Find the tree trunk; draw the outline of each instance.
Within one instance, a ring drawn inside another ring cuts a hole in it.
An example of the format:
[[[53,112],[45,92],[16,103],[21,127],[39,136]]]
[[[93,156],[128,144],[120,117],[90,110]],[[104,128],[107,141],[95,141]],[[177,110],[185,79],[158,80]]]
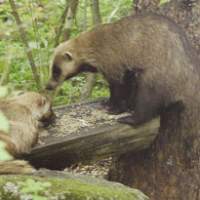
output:
[[[76,13],[79,1],[80,0],[68,0],[70,1],[66,1],[66,5],[60,20],[61,22],[56,35],[55,42],[55,48],[60,42],[60,38],[63,32],[63,40],[65,41],[69,39],[71,30]]]
[[[23,24],[17,11],[17,8],[14,0],[9,0],[9,3],[11,7],[12,11],[12,13],[16,21],[19,31],[21,39],[24,45],[26,54],[31,67],[31,68],[33,75],[34,80],[35,78],[36,85],[38,89],[41,89],[41,83],[39,74],[36,66],[34,60],[32,52],[29,47],[28,42],[26,35],[26,33]]]
[[[76,13],[79,1],[80,0],[72,0],[69,2],[69,6],[66,19],[65,23],[64,32],[64,38],[63,36],[64,41],[68,40],[70,37],[71,30],[73,25],[73,23]]]
[[[69,5],[68,1],[66,1],[65,9],[64,10],[59,21],[60,21],[60,24],[58,28],[56,28],[56,32],[55,41],[54,47],[55,47],[60,43],[60,39],[63,29],[67,15],[68,11]]]
[[[200,52],[200,4],[200,0],[172,0],[168,3],[166,3],[162,5],[159,4],[160,0],[135,0],[135,2],[133,12],[139,13],[144,12],[152,12],[156,13],[161,14],[170,18],[179,24],[183,29],[185,31],[193,46],[196,50],[199,56]]]
[[[95,25],[100,24],[102,20],[101,19],[100,9],[99,4],[99,0],[91,0],[91,8],[92,12],[93,24]]]
[[[141,190],[153,200],[200,200],[200,164],[199,160],[200,156],[200,125],[199,121],[200,115],[200,95],[198,92],[198,87],[193,87],[190,92],[196,95],[188,97],[184,111],[179,115],[171,111],[162,115],[161,118],[161,124],[159,134],[153,144],[149,149],[135,153],[120,156],[113,165],[110,171],[110,180],[119,181],[130,186],[135,187]],[[200,5],[199,1],[195,1],[192,5],[188,3],[193,1],[187,1],[173,1],[160,8],[153,2],[157,1],[140,1],[140,6],[137,7],[136,12],[140,12],[152,10],[159,13],[169,16],[181,25],[187,33],[196,49],[198,53],[200,49],[196,43],[200,38],[200,34],[198,30],[200,26],[200,10],[197,9]],[[187,80],[192,83],[192,80]]]
[[[176,116],[175,113],[167,113],[161,117],[161,126],[159,135],[153,144],[149,149],[135,153],[131,153],[128,155],[123,155],[114,163],[110,172],[109,179],[121,182],[132,187],[139,189],[149,196],[153,200],[200,200],[200,168],[199,157],[200,153],[199,146],[200,142],[199,135],[200,126],[198,121],[199,117],[200,108],[197,102],[195,109],[195,105],[188,106],[188,108],[183,112],[181,116]],[[200,97],[194,100],[200,102]]]
[[[96,77],[95,74],[89,73],[88,73],[86,77],[86,83],[83,88],[83,91],[81,95],[81,100],[85,100],[86,99],[91,95],[93,87],[96,81]],[[99,5],[99,0],[91,0],[91,9],[92,13],[93,25],[97,25],[101,23],[101,17]]]

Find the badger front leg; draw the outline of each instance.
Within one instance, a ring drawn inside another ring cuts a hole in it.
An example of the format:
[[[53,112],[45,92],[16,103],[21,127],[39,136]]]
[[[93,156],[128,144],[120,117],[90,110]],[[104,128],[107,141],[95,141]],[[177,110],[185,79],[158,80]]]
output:
[[[155,117],[155,116],[160,114],[163,109],[165,108],[164,104],[165,98],[163,98],[163,92],[157,92],[157,90],[155,88],[148,85],[144,84],[143,80],[139,80],[138,87],[136,93],[136,95],[134,100],[134,102],[132,98],[131,99],[133,102],[132,109],[135,112],[131,115],[126,117],[123,117],[118,120],[119,122],[135,126],[139,125],[148,121]]]
[[[127,100],[126,95],[128,98],[128,96],[125,90],[126,90],[126,85],[124,83],[110,82],[109,86],[110,92],[110,97],[107,103],[107,109],[110,114],[119,114],[126,111],[127,109]]]
[[[110,98],[108,102],[107,103],[108,108],[108,112],[112,114],[118,114],[131,110],[133,106],[133,102],[135,97],[135,93],[137,89],[137,80],[135,76],[135,72],[131,71],[126,71],[124,75],[123,80],[122,82],[110,80],[109,83],[110,94]]]

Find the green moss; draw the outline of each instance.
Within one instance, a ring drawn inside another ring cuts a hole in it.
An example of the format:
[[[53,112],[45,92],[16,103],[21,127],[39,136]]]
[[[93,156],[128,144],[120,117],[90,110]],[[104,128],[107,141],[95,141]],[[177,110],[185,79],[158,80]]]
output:
[[[50,197],[55,197],[55,199],[72,200],[147,200],[148,198],[143,195],[140,191],[126,187],[120,184],[112,183],[106,181],[100,180],[94,181],[96,180],[83,180],[76,178],[68,178],[64,179],[58,178],[47,178],[24,176],[0,176],[0,199],[16,200],[21,199],[26,199],[25,196],[31,196],[33,200],[41,200],[50,199]]]

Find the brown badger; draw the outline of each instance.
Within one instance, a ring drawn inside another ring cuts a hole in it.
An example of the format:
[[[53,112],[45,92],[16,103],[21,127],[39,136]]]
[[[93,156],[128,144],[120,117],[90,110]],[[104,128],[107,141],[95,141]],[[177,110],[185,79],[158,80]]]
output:
[[[187,101],[186,98],[191,98],[196,94],[191,94],[190,88],[197,84],[199,79],[199,73],[197,68],[196,59],[186,37],[179,27],[173,22],[167,18],[162,16],[150,14],[130,16],[113,23],[101,25],[88,32],[83,33],[76,38],[63,43],[58,46],[55,51],[52,68],[52,76],[46,89],[54,89],[65,80],[76,75],[81,72],[87,71],[94,72],[98,71],[102,73],[110,84],[111,94],[111,99],[115,99],[115,96],[129,99],[129,94],[133,93],[130,104],[135,113],[131,118],[125,118],[122,121],[132,124],[136,124],[144,122],[159,114],[170,105],[176,105],[176,103]],[[133,73],[132,79],[128,85],[125,78],[128,72]],[[187,82],[188,76],[193,78],[193,83]],[[132,83],[134,86],[134,92],[131,86]],[[121,100],[120,98],[115,101]]]
[[[28,92],[12,98],[0,101],[0,111],[4,113],[7,118],[9,122],[10,128],[9,133],[5,133],[2,131],[0,131],[0,143],[4,145],[5,149],[4,149],[13,159],[22,154],[29,152],[31,148],[35,145],[38,139],[39,130],[39,126],[42,120],[46,119],[50,119],[53,115],[51,108],[51,104],[49,100],[45,97],[37,93],[33,92]],[[0,174],[11,173],[28,173],[33,171],[33,168],[29,164],[24,161],[13,160],[7,161],[1,161],[1,155],[0,157]]]

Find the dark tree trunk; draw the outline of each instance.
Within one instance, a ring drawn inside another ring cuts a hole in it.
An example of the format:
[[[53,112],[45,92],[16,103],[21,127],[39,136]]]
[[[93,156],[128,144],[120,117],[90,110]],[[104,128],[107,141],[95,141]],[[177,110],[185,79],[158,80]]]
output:
[[[200,121],[200,101],[199,84],[191,86],[191,93],[196,94],[187,98],[184,111],[179,115],[172,111],[166,113],[161,116],[161,123],[159,135],[150,148],[144,151],[127,155],[123,155],[117,159],[110,171],[110,179],[119,181],[130,186],[141,190],[153,200],[200,200]],[[192,1],[179,1],[177,0],[165,5],[161,9],[155,4],[153,3],[157,1],[139,1],[140,5],[136,7],[136,12],[140,12],[152,10],[157,13],[161,13],[172,18],[182,26],[191,40],[198,53],[200,50],[200,33],[198,30],[200,27],[200,9],[198,9],[200,5],[200,1],[196,1],[189,5]],[[192,83],[192,77],[189,77],[188,81]]]
[[[200,177],[199,146],[200,142],[199,135],[200,126],[198,121],[199,117],[200,107],[198,102],[200,102],[200,97],[194,100],[198,103],[197,104],[189,105],[187,109],[179,116],[172,112],[171,113],[167,113],[161,117],[161,121],[160,134],[150,148],[144,151],[127,155],[122,155],[113,165],[113,167],[110,172],[110,180],[118,181],[141,190],[153,200],[200,200]]]
[[[200,4],[200,0],[172,0],[168,3],[161,5],[159,4],[160,0],[137,0],[133,1],[135,2],[133,10],[134,13],[148,12],[152,12],[160,14],[167,16],[177,22],[183,29],[186,33],[188,37],[197,51],[199,56],[200,54]]]
[[[63,31],[64,35],[63,40],[65,41],[69,39],[70,37],[71,30],[73,25],[74,19],[76,14],[79,1],[80,0],[71,0],[73,1],[69,1],[69,6],[66,18],[64,30]]]

